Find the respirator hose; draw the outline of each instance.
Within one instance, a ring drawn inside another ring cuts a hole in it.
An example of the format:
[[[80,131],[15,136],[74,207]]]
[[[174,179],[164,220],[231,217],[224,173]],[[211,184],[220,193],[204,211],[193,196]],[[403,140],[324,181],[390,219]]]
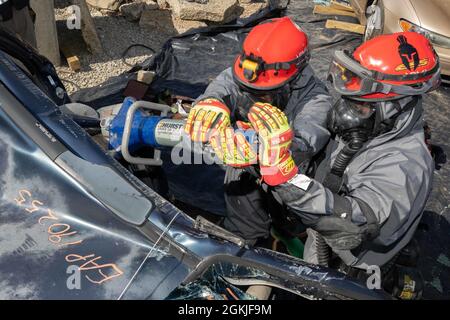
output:
[[[335,160],[332,168],[330,173],[341,178],[342,178],[345,171],[350,162],[353,158],[362,148],[369,138],[368,135],[360,131],[353,131],[348,134],[348,141],[347,143],[337,156]],[[315,242],[316,246],[316,250],[318,257],[318,263],[323,266],[328,266],[329,259],[330,253],[330,249],[322,235],[318,233],[317,238]],[[338,190],[330,190],[336,193],[340,192]],[[330,187],[333,189],[333,187],[325,185],[326,187]]]
[[[353,158],[359,151],[368,140],[368,135],[359,131],[354,131],[349,134],[349,138],[348,142],[345,146],[337,156],[335,160],[332,168],[331,173],[339,177],[342,177],[348,165]]]
[[[317,232],[317,235],[315,241],[317,255],[318,263],[319,265],[327,267],[330,259],[330,249],[328,245],[323,237],[320,233]]]

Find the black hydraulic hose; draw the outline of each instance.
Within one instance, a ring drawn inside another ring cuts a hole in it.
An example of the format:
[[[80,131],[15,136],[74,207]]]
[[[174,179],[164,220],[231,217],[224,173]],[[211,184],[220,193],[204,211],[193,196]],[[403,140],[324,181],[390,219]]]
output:
[[[150,51],[152,55],[156,53],[156,51],[152,48],[146,45],[142,44],[132,44],[125,49],[121,56],[121,59],[124,64],[130,67],[135,67],[135,65],[133,65],[127,62],[126,60],[126,56],[131,49],[135,47],[139,47],[144,48]]]

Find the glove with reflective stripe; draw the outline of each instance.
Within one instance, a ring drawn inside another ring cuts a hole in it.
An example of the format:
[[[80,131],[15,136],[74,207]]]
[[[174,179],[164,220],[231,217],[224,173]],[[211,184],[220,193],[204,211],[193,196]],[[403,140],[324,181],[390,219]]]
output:
[[[257,154],[252,145],[241,130],[235,130],[230,127],[224,129],[215,131],[215,132],[210,139],[210,144],[219,160],[223,161],[223,164],[235,167],[243,167],[252,165],[257,163]]]
[[[259,148],[258,155],[260,167],[260,172],[264,182],[271,186],[276,186],[284,183],[288,181],[298,173],[298,169],[291,155],[290,148],[294,136],[287,119],[286,115],[279,109],[267,103],[255,103],[249,111],[248,117],[253,127],[257,132],[259,136]]]
[[[218,99],[209,98],[200,101],[193,107],[189,114],[185,128],[185,132],[189,135],[192,141],[197,142],[202,142],[204,143],[208,141],[211,134],[211,130],[214,129],[220,130],[230,126],[230,111],[228,107]]]

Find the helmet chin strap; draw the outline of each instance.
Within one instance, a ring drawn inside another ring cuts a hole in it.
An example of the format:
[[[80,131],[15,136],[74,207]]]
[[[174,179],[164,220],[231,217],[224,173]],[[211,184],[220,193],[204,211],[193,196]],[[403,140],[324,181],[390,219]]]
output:
[[[286,107],[293,90],[292,89],[291,83],[286,84],[284,88],[277,94],[276,93],[275,98],[272,104],[282,110],[284,110]]]

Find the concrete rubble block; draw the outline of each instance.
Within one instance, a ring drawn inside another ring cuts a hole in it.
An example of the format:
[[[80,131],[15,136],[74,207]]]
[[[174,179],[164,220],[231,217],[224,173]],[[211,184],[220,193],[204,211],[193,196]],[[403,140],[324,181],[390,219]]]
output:
[[[88,4],[92,6],[93,7],[100,9],[115,11],[117,11],[122,3],[125,1],[123,0],[86,0]]]
[[[141,28],[152,28],[150,29],[158,28],[163,29],[170,28],[172,24],[172,19],[170,10],[146,10],[142,13],[139,24]]]
[[[36,14],[35,28],[37,45],[38,52],[48,58],[54,65],[59,66],[61,63],[56,23],[55,19],[53,18],[54,14],[54,2],[51,0],[33,0],[29,3]]]
[[[207,27],[207,23],[200,21],[184,20],[174,17],[172,17],[173,26],[178,33],[181,34],[190,30],[202,27]]]
[[[97,30],[93,19],[90,13],[86,0],[72,0],[73,4],[78,5],[80,9],[81,13],[82,22],[81,27],[83,38],[88,47],[91,52],[95,54],[99,54],[103,52],[103,48],[97,32]]]
[[[170,9],[170,5],[168,4],[166,0],[156,0],[158,7],[163,10],[168,9]]]
[[[169,5],[175,17],[184,20],[207,21],[221,23],[225,23],[236,19],[244,11],[239,5],[238,0],[210,0],[205,4],[201,4],[194,2],[189,2],[185,0],[165,0]]]
[[[144,10],[146,5],[145,2],[137,1],[135,2],[127,3],[123,4],[119,7],[119,11],[127,20],[132,21],[137,21],[140,19],[141,15]]]
[[[155,10],[159,9],[159,5],[156,0],[145,0],[142,2],[145,2],[145,10]]]
[[[206,27],[207,25],[205,22],[184,20],[178,18],[172,15],[170,10],[149,10],[143,12],[139,23],[141,28],[172,30],[173,28],[173,32],[180,34],[185,32],[191,29],[202,27]]]
[[[289,2],[289,0],[271,0],[267,2],[272,2],[273,5],[278,8],[286,8],[288,6]]]
[[[209,0],[185,0],[188,2],[194,2],[200,4],[205,4],[209,2]]]
[[[135,0],[132,2],[128,2],[123,4],[119,7],[119,11],[127,20],[132,21],[138,21],[140,18],[144,10],[155,10],[159,9],[159,6],[156,0]]]
[[[268,6],[269,4],[270,3],[271,3],[278,6],[279,5],[284,5],[286,6],[289,0],[238,0],[240,4],[248,4],[263,3]]]
[[[265,1],[245,0],[239,0],[239,6],[243,8],[243,12],[240,16],[241,18],[245,18],[250,16],[255,13],[268,6],[268,5]]]

